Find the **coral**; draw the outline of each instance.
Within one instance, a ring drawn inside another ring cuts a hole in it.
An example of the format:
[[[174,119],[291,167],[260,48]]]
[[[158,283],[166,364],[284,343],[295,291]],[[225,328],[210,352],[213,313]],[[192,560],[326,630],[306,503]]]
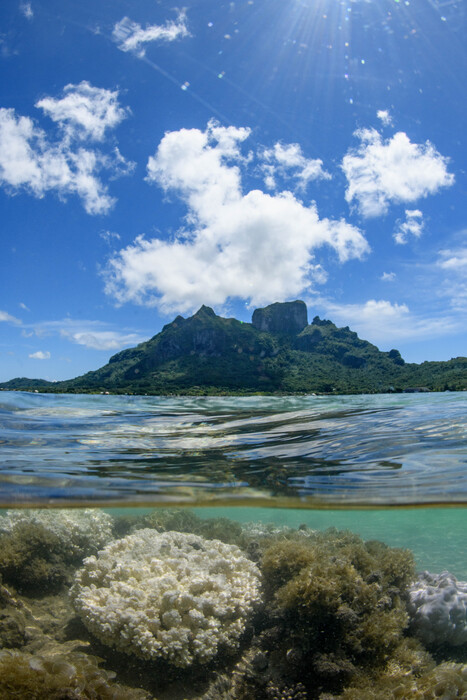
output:
[[[80,563],[85,556],[96,552],[112,538],[112,517],[98,510],[90,509],[85,511],[67,510],[9,510],[6,515],[0,518],[0,571],[5,581],[24,593],[53,591],[69,581],[72,568]]]
[[[300,683],[298,683],[292,687],[283,687],[279,688],[272,682],[267,685],[267,696],[268,700],[307,700],[307,695],[305,687]]]
[[[427,646],[435,646],[446,645],[459,646],[467,643],[467,582],[457,581],[456,577],[446,571],[437,575],[424,571],[409,589],[410,600],[408,606],[409,613],[411,617],[410,628],[411,632]]]
[[[32,655],[16,651],[0,650],[0,697],[4,700],[22,700],[26,698],[33,700],[144,700],[149,697],[144,691],[131,689],[113,682],[114,674],[98,668],[96,659],[78,652],[47,655]]]
[[[142,519],[142,527],[150,527],[154,528],[160,532],[173,531],[189,533],[199,535],[208,539],[216,539],[228,544],[236,544],[243,547],[243,533],[241,524],[227,518],[201,518],[192,511],[187,509],[156,509]]]
[[[96,556],[88,557],[77,574],[71,592],[73,603],[88,629],[102,642],[121,651],[147,659],[162,658],[179,667],[186,667],[195,662],[207,662],[216,655],[220,646],[234,649],[245,628],[246,621],[259,597],[259,572],[256,566],[244,556],[238,547],[215,540],[206,540],[196,535],[173,532],[159,533],[151,529],[143,529],[110,544]]]
[[[272,621],[262,634],[262,647],[270,653],[270,664],[274,669],[273,678],[280,677],[289,685],[303,681],[308,691],[315,687],[335,692],[344,687],[363,669],[385,664],[401,640],[409,619],[403,598],[408,585],[415,578],[413,557],[409,551],[390,548],[379,542],[364,542],[357,536],[350,533],[331,530],[324,533],[311,533],[301,539],[276,541],[265,550],[261,564],[268,617]]]
[[[57,537],[61,544],[62,549],[65,548],[68,557],[78,560],[83,557],[95,553],[113,538],[113,519],[109,514],[97,509],[87,509],[83,510],[71,509],[34,509],[28,510],[16,509],[7,511],[6,515],[0,518],[0,533],[11,533],[21,524],[32,524],[40,526]]]

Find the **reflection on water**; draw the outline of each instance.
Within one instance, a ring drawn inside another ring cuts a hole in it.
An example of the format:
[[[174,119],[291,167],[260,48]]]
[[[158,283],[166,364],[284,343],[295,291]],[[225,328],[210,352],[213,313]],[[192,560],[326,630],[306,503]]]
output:
[[[198,398],[37,395],[4,392],[1,397],[1,500],[36,499],[140,501],[169,500],[194,503],[207,499],[228,499],[269,503],[283,499],[298,499],[297,506],[312,503],[379,504],[466,502],[467,482],[465,478],[467,421],[466,398],[462,393],[336,397],[300,397]]]

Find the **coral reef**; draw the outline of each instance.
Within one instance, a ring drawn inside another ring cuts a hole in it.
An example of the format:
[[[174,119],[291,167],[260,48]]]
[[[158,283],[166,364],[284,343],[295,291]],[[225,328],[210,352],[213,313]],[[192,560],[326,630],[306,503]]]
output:
[[[100,641],[121,651],[147,659],[162,658],[179,667],[186,667],[195,662],[205,663],[215,657],[220,647],[235,648],[255,604],[259,599],[259,572],[256,566],[244,556],[238,547],[215,540],[206,540],[200,536],[175,532],[158,533],[151,529],[143,529],[110,544],[96,556],[88,557],[77,574],[71,592],[73,604],[87,627]]]
[[[0,650],[0,697],[4,700],[23,700],[27,698],[33,700],[144,700],[150,696],[143,691],[122,686],[114,682],[115,674],[98,668],[98,660],[86,654],[75,652],[46,655],[33,655],[17,651]]]
[[[140,527],[146,528],[151,527],[160,532],[173,531],[182,532],[199,535],[207,539],[216,539],[228,544],[235,544],[242,547],[244,543],[243,531],[242,527],[239,523],[227,518],[201,518],[192,511],[185,509],[155,509],[153,512],[143,518]]]
[[[317,531],[256,523],[239,524],[225,518],[201,518],[188,509],[155,509],[147,516],[113,518],[95,510],[10,511],[0,518],[0,612],[0,698],[7,700],[124,700],[186,700],[404,700],[467,699],[467,585],[448,573],[415,575],[412,553],[337,530]],[[98,667],[104,657],[105,669]]]
[[[411,617],[410,626],[410,631],[428,647],[446,645],[459,646],[467,643],[467,582],[457,581],[456,577],[446,571],[437,575],[424,571],[409,589],[409,600],[408,609]]]
[[[21,592],[46,593],[57,589],[71,580],[73,569],[87,555],[95,552],[112,538],[112,518],[103,512],[91,509],[86,511],[60,510],[9,510],[5,516],[0,517],[0,573],[5,581]]]
[[[21,509],[7,510],[6,516],[0,517],[0,533],[11,533],[21,524],[35,524],[43,527],[46,531],[54,534],[59,540],[62,546],[66,546],[69,558],[79,559],[95,553],[113,539],[113,517],[99,509],[33,509],[29,510]]]

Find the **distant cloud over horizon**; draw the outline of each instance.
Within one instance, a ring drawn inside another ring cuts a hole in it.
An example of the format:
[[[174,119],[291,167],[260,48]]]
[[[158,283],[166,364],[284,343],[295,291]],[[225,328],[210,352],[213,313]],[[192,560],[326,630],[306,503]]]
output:
[[[330,301],[322,301],[326,311],[332,315],[334,322],[350,324],[351,328],[358,332],[360,336],[375,343],[394,343],[411,340],[413,341],[434,338],[441,334],[447,335],[459,331],[459,321],[450,316],[425,316],[412,313],[408,305],[404,303],[393,303],[387,300],[379,300],[372,299],[361,303],[341,304]]]
[[[34,359],[43,360],[47,360],[51,358],[51,353],[48,351],[38,351],[28,355],[29,358]]]

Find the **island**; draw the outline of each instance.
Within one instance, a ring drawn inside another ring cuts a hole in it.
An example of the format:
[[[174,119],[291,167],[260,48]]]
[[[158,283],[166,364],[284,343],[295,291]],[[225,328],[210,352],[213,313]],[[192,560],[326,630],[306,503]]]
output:
[[[339,394],[461,390],[467,390],[467,357],[459,357],[446,361],[406,363],[397,349],[384,352],[346,327],[338,328],[331,320],[322,320],[316,315],[309,324],[307,306],[302,300],[272,304],[255,310],[250,323],[216,315],[212,308],[203,305],[192,317],[184,318],[180,315],[149,340],[113,355],[103,367],[70,380],[55,382],[39,379],[17,378],[0,384],[0,389],[64,393],[105,393],[149,395],[201,395],[299,393],[326,393]]]

